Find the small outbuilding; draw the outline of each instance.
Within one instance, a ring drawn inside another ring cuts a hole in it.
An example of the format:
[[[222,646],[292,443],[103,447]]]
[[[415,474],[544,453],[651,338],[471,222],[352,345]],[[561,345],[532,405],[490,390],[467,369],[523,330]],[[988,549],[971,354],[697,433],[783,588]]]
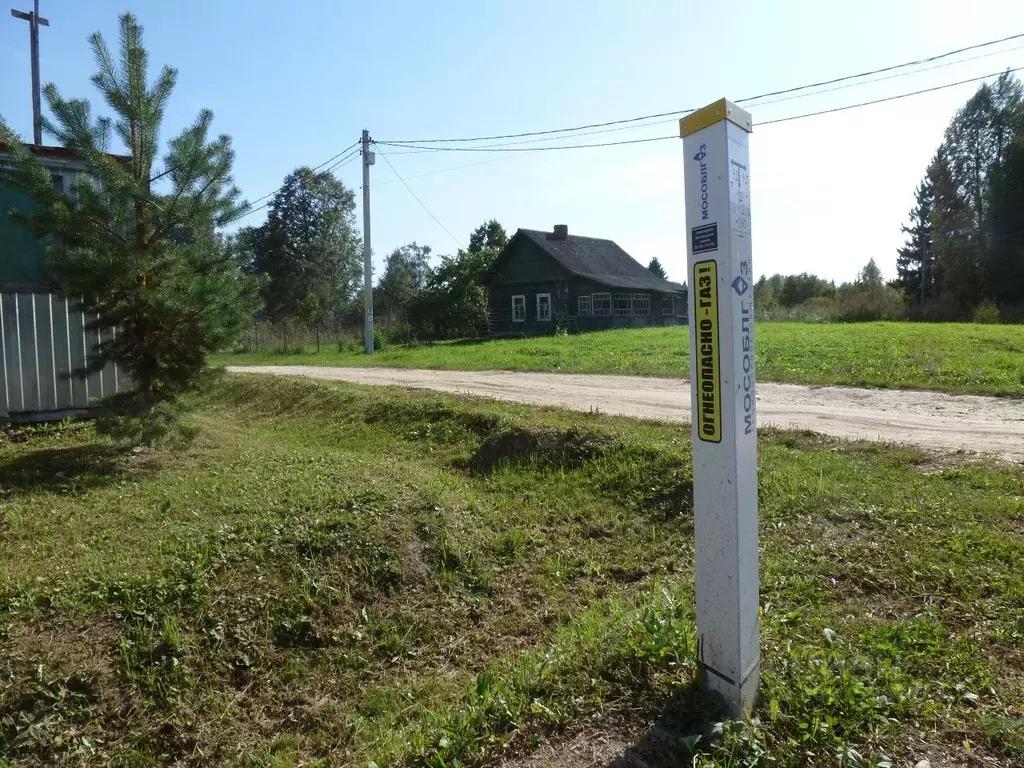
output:
[[[611,240],[569,234],[567,225],[556,225],[551,232],[519,229],[501,252],[484,279],[490,301],[490,334],[496,336],[526,335],[552,333],[558,329],[581,331],[628,327],[685,325],[687,321],[687,287],[658,277]]]
[[[75,371],[86,368],[95,346],[106,337],[90,327],[88,318],[76,308],[74,302],[61,295],[56,284],[47,273],[45,265],[46,242],[35,239],[30,231],[9,217],[12,208],[29,214],[35,208],[32,200],[8,185],[0,184],[0,423],[55,420],[91,413],[96,400],[118,393],[124,381],[116,366],[110,365],[83,378],[72,375]],[[54,190],[74,197],[79,178],[86,174],[86,165],[65,148],[25,145],[38,161],[50,171]],[[15,172],[6,147],[0,143],[0,175]]]

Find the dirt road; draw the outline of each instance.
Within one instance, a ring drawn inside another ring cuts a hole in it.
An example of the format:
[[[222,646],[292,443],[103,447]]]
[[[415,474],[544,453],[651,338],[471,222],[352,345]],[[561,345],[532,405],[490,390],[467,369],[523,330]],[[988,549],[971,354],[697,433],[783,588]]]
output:
[[[832,387],[818,387],[758,382],[758,424],[808,429],[837,437],[911,443],[935,450],[963,450],[994,454],[1013,461],[1024,461],[1024,401],[907,390],[878,390]],[[689,421],[690,389],[685,380],[644,377],[526,373],[498,371],[471,372],[406,369],[299,366],[236,366],[228,369],[235,372],[300,376],[374,385],[399,386],[488,397],[511,401],[667,421]]]

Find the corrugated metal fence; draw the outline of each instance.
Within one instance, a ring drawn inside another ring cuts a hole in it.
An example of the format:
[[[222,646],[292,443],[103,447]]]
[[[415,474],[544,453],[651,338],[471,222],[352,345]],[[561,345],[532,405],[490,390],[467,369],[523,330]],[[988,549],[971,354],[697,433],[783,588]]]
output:
[[[119,391],[119,371],[113,365],[84,379],[67,376],[70,372],[83,367],[102,335],[87,329],[85,316],[74,309],[69,301],[54,292],[0,292],[0,367],[4,386],[0,394],[0,418],[15,421],[35,421],[68,417]]]

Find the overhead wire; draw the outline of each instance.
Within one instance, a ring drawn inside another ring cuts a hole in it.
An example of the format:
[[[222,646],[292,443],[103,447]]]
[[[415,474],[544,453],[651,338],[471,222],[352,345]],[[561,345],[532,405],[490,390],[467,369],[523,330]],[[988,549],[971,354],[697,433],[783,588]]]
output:
[[[959,65],[994,56],[1002,55],[1024,49],[1024,44],[1013,47],[985,53],[975,56],[913,70],[909,72],[901,72],[858,82],[847,83],[839,86],[807,94],[802,93],[752,104],[745,102],[751,108],[765,106],[801,98],[808,98],[850,88],[882,82],[902,77],[908,77],[934,70]]]
[[[361,142],[357,141],[344,150],[336,154],[327,160],[311,169],[313,172],[319,170],[337,158],[342,158],[325,171],[330,172],[346,164],[359,155],[359,151],[358,146]],[[238,221],[266,208],[273,202],[269,201],[257,207],[251,207],[240,213],[233,221]],[[265,195],[253,201],[250,205],[266,200],[284,189],[286,185],[283,184],[276,189]]]
[[[465,164],[438,169],[428,172],[405,177],[407,179],[415,179],[427,177],[439,174],[468,168],[512,158],[516,156],[515,154],[505,154],[496,157]],[[398,183],[398,178],[382,182],[377,185],[384,185]]]
[[[415,193],[403,177],[399,173],[385,153],[377,147],[378,150],[385,161],[397,178],[405,187],[410,194],[436,223],[437,223],[460,248],[464,247],[462,244],[432,212]],[[376,146],[378,142],[372,142]]]
[[[815,116],[845,111],[856,108],[874,105],[946,89],[983,80],[1003,74],[1015,73],[1024,70],[1024,66],[986,75],[962,80],[955,82],[893,96],[881,98],[864,102],[806,113],[773,120],[764,121],[756,124],[762,126],[802,119]]]
[[[416,149],[433,149],[437,151],[472,152],[527,152],[550,151],[615,146],[678,139],[678,135],[674,134],[669,136],[660,136],[620,141],[583,144],[537,147],[496,147],[492,146],[476,147],[452,147],[448,146],[428,148],[418,144],[380,141],[375,143],[380,145]],[[878,104],[898,100],[954,87],[1024,70],[1023,66],[954,82],[873,100],[755,123],[755,127],[775,124]]]
[[[986,53],[964,59],[948,62],[907,72],[902,72],[859,82],[852,82],[812,93],[801,93],[758,103],[750,106],[760,107],[801,98],[810,98],[840,90],[866,85],[902,77],[906,77],[941,68],[958,65],[981,59],[1013,52],[1024,48],[1024,44],[1014,47]],[[636,124],[575,133],[570,138],[574,139],[586,136],[640,130],[657,125],[677,122],[675,118],[637,125]],[[506,143],[479,145],[490,147],[503,148],[558,140],[562,136],[548,136],[537,138],[527,139]],[[438,148],[424,148],[400,152],[394,154],[421,154],[442,150]]]
[[[642,129],[656,125],[676,121],[656,119],[688,113],[689,109],[566,128],[481,137],[412,140],[375,140],[374,145],[401,148],[396,154],[426,153],[443,151],[504,152],[504,157],[512,157],[521,152],[556,151],[629,145],[676,139],[676,134],[619,141],[535,147],[520,146],[556,140],[563,137],[555,135],[573,132],[572,138]],[[1024,38],[1024,32],[965,47],[933,56],[864,72],[740,99],[738,103],[761,102],[750,106],[764,106],[794,99],[816,96],[834,91],[911,75],[1019,50],[1021,46],[990,52],[967,58],[869,80],[863,78],[942,60],[966,52]],[[759,126],[776,124],[888,102],[949,88],[998,76],[1004,72],[990,74],[887,97],[760,122]],[[326,171],[331,172],[345,166],[358,156],[360,141],[355,142],[312,169],[316,171],[334,162]],[[525,140],[470,147],[422,146],[426,144],[466,143],[521,138]],[[443,169],[411,177],[418,178],[496,161],[504,158],[494,158],[489,160]],[[249,208],[235,219],[241,219],[268,207],[270,202]],[[395,173],[396,181],[401,181],[415,198],[415,194],[383,153],[386,161]],[[266,200],[284,189],[283,185],[253,201],[250,205]],[[841,83],[838,87],[807,93],[802,92]],[[1024,67],[1004,70],[1009,73],[1021,71]],[[760,101],[775,96],[783,98]]]
[[[1024,38],[1024,33],[1018,33],[997,39],[964,47],[932,56],[863,72],[760,94],[740,99],[736,102],[742,104],[771,97],[785,95],[864,78],[897,70],[927,64],[966,52]],[[469,143],[496,140],[511,139],[566,133],[573,133],[585,130],[641,122],[661,118],[683,115],[694,110],[691,108],[674,110],[629,118],[562,128],[506,134],[472,137],[443,138],[401,140],[389,140],[388,144],[424,144]]]

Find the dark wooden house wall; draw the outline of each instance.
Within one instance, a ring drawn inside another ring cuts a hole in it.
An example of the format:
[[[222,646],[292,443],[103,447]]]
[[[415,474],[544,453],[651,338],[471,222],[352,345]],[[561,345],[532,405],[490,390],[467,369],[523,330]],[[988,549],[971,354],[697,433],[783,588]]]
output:
[[[491,335],[534,335],[552,333],[559,329],[588,331],[625,327],[638,327],[686,324],[686,304],[684,296],[673,296],[648,290],[614,289],[571,274],[558,262],[528,240],[523,240],[505,258],[499,268],[489,279],[490,331]],[[627,294],[645,294],[650,297],[650,313],[646,315],[619,315],[613,314],[582,316],[578,313],[578,297],[597,293]],[[551,294],[552,316],[550,321],[537,320],[537,294]],[[523,321],[513,321],[513,296],[524,296],[526,313]],[[672,310],[668,315],[662,312],[665,302],[673,302]]]

